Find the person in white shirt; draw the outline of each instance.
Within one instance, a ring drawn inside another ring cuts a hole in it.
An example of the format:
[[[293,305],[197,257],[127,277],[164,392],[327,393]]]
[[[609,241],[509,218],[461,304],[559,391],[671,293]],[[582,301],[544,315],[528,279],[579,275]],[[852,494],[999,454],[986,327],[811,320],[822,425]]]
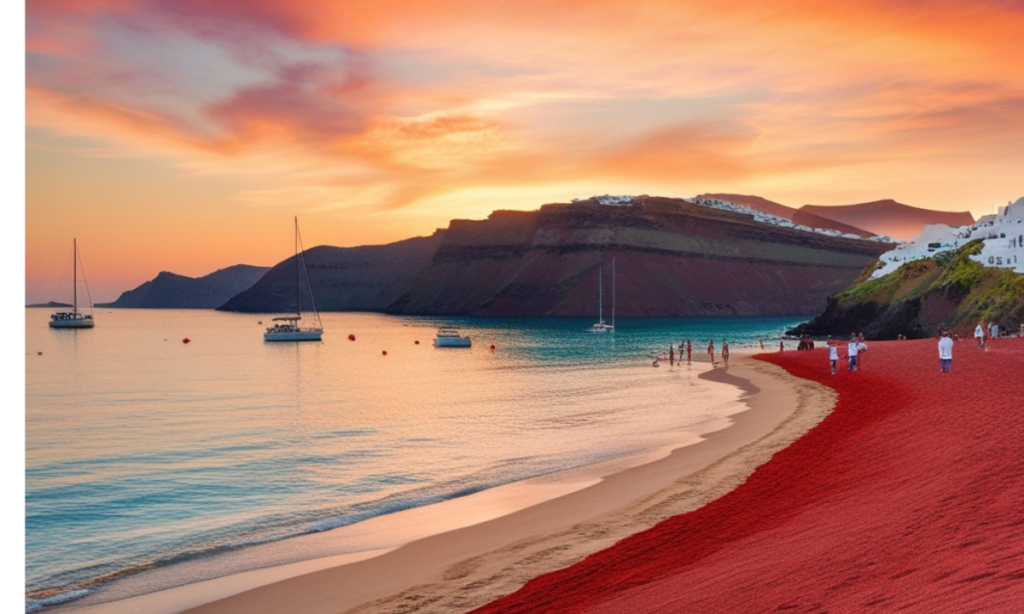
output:
[[[951,372],[952,353],[954,343],[947,330],[943,330],[942,335],[938,343],[938,347],[941,369],[942,372],[947,373]]]
[[[976,327],[974,334],[978,344],[978,347],[983,349],[985,346],[985,336],[986,334],[984,326],[984,321],[981,321]]]
[[[829,341],[829,358],[831,366],[831,373],[836,375],[838,362],[839,359],[837,346],[833,343]]]
[[[858,370],[862,365],[863,359],[866,352],[867,347],[864,338],[863,333],[858,333],[857,356],[857,366]]]
[[[848,367],[850,371],[857,371],[858,369],[857,359],[859,343],[856,334],[852,334],[848,346]]]

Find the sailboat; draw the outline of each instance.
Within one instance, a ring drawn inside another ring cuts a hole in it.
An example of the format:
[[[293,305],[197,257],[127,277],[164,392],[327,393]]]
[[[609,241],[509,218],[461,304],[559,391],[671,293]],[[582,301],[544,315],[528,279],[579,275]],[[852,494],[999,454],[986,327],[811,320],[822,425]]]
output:
[[[77,239],[73,239],[73,296],[72,311],[61,311],[53,313],[49,322],[50,328],[91,328],[95,326],[93,315],[83,313],[78,310],[78,284],[77,280],[78,264],[78,258]],[[83,267],[83,278],[91,312],[92,306],[88,291],[88,286]]]
[[[615,261],[613,258],[612,263],[612,320],[610,324],[604,321],[603,316],[603,288],[602,284],[603,278],[603,264],[599,270],[599,321],[591,326],[591,332],[600,333],[614,332],[615,306]]]
[[[273,317],[274,324],[266,329],[264,336],[264,341],[321,341],[323,329],[319,314],[316,308],[312,287],[309,278],[304,257],[304,248],[300,250],[301,242],[296,215],[295,222],[296,295],[297,300],[295,316]],[[313,312],[316,322],[316,326],[302,327],[300,323],[302,316],[302,301],[301,282],[304,277],[309,288]]]

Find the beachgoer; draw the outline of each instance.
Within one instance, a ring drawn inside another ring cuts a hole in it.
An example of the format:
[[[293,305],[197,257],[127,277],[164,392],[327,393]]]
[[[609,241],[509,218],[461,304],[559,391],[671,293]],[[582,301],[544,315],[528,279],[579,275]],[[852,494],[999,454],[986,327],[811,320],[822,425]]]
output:
[[[948,374],[951,370],[952,354],[954,343],[947,330],[942,330],[942,336],[938,342],[938,350],[939,354],[941,371]]]
[[[715,349],[713,340],[710,340],[708,346],[707,351],[711,362],[713,367],[717,366],[716,365],[714,357],[714,353]]]
[[[690,365],[692,357],[692,348],[691,341],[688,339],[686,342],[686,346],[687,364]]]
[[[675,353],[672,345],[670,344],[669,358],[670,362],[670,367],[674,366],[675,360]]]
[[[838,352],[837,346],[833,343],[829,343],[829,358],[831,369],[831,374],[836,374],[839,357]]]
[[[984,321],[982,320],[976,327],[974,333],[974,337],[976,338],[979,348],[984,349],[985,347],[985,333]]]
[[[999,327],[996,322],[992,322],[989,324],[989,328],[990,338],[994,339],[999,337]]]
[[[760,348],[763,352],[764,348],[764,343],[763,339],[760,339],[758,340]],[[1024,325],[1022,325],[1022,328],[1024,328]]]
[[[784,340],[780,340],[779,347],[779,352],[783,352],[784,350]]]
[[[857,364],[858,370],[862,366],[863,362],[863,356],[866,351],[867,347],[864,338],[863,333],[858,334],[857,357]]]
[[[851,371],[858,371],[858,340],[856,334],[851,334],[849,343],[848,344],[848,369]]]
[[[723,341],[721,353],[724,365],[726,368],[728,367],[729,351],[728,341],[723,339]]]

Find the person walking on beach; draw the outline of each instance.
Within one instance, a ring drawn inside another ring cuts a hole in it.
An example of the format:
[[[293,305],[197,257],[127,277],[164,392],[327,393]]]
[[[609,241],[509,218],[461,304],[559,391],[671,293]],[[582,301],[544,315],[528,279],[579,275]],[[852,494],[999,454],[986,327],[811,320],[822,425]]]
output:
[[[675,362],[675,353],[672,345],[670,344],[669,358],[670,362],[670,367],[674,366]]]
[[[721,353],[725,369],[728,368],[729,348],[727,340],[723,340]]]
[[[759,339],[759,345],[761,350],[763,351],[764,349],[764,343],[763,339]]]
[[[851,371],[858,371],[858,340],[856,334],[851,334],[850,341],[848,344],[848,369]]]
[[[714,355],[715,349],[713,340],[710,340],[708,346],[707,350],[711,364],[714,368],[716,365]]]
[[[837,371],[838,362],[839,358],[837,345],[835,343],[829,342],[829,359],[831,367],[831,373],[836,375]]]
[[[691,341],[687,338],[686,344],[686,348],[687,364],[690,365],[692,357],[692,348]]]
[[[977,326],[974,332],[974,336],[977,340],[978,346],[981,350],[985,348],[985,337],[986,333],[985,328],[985,322],[982,320]]]
[[[952,353],[954,343],[947,330],[943,330],[942,335],[938,343],[938,347],[941,369],[942,372],[947,373],[951,372]]]
[[[863,357],[866,351],[867,347],[864,338],[863,333],[858,333],[857,354],[857,363],[858,371],[863,364]]]

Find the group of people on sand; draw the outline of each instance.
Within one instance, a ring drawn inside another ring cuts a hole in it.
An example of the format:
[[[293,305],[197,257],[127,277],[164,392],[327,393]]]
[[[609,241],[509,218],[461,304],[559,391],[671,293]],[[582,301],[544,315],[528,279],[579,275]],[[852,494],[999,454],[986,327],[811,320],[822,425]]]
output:
[[[867,351],[867,347],[863,333],[851,333],[849,342],[847,344],[847,365],[849,371],[859,371],[862,365],[863,358]],[[838,370],[838,364],[840,359],[839,352],[839,342],[828,340],[829,356],[829,360],[832,374],[836,374]]]
[[[675,346],[670,344],[669,350],[667,356],[671,366],[682,365],[683,361],[684,347],[687,366],[692,364],[692,342],[688,338],[680,342],[677,355]],[[717,367],[717,363],[715,360],[715,348],[714,341],[710,339],[707,349],[710,361],[713,367]],[[729,352],[728,340],[723,340],[721,354],[724,365],[728,368]],[[656,356],[651,366],[660,366],[660,362],[665,355]]]

